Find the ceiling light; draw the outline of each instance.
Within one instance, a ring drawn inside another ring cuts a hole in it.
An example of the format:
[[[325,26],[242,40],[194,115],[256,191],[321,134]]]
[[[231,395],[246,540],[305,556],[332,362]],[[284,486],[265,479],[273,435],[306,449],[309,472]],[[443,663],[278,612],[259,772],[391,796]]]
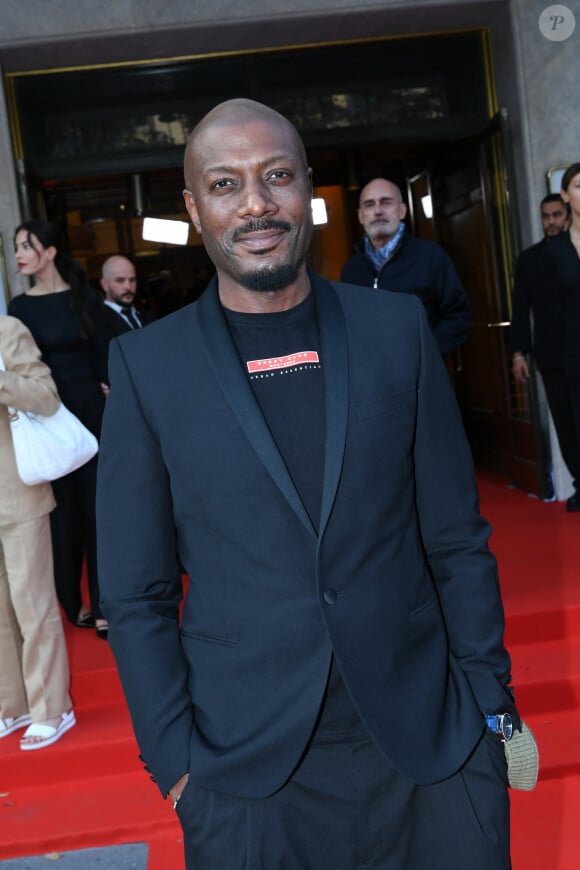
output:
[[[328,224],[328,218],[325,200],[322,198],[313,198],[311,202],[312,208],[313,222],[315,226],[320,225]]]
[[[421,196],[421,202],[423,213],[426,219],[432,219],[433,215],[433,208],[431,194],[426,194],[428,195]]]
[[[188,243],[190,223],[184,221],[146,217],[143,219],[142,238],[147,241],[172,244],[177,245],[185,245]]]

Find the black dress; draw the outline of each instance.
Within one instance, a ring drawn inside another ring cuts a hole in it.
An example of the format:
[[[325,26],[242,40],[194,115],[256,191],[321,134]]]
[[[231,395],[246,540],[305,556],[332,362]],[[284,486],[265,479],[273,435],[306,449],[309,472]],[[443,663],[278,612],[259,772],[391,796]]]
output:
[[[29,328],[42,353],[43,359],[49,367],[63,402],[99,439],[105,400],[100,384],[107,381],[107,338],[102,319],[102,304],[96,293],[86,287],[83,292],[86,309],[92,322],[92,331],[88,338],[83,337],[84,326],[80,313],[71,307],[72,291],[68,290],[45,295],[22,294],[10,302],[9,313],[18,318]],[[86,558],[91,610],[95,618],[100,618],[96,556],[96,533],[95,506],[97,457],[83,467],[52,483],[57,505],[51,516],[51,524],[56,588],[59,600],[69,620],[75,624],[82,604],[80,585],[84,558]]]

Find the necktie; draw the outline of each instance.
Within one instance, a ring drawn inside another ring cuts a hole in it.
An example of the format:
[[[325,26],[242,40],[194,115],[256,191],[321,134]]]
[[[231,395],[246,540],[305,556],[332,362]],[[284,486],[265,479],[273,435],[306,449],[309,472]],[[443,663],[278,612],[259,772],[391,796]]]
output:
[[[122,307],[122,314],[127,320],[130,324],[132,329],[139,329],[140,325],[138,321],[132,311],[130,307]]]

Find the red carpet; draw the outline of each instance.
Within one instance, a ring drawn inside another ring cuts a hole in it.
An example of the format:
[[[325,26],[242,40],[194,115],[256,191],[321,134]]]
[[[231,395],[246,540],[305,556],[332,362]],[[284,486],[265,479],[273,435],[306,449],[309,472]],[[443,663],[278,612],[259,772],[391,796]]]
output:
[[[513,659],[513,675],[521,711],[539,741],[542,770],[539,784],[533,793],[512,792],[512,840],[513,870],[575,870],[580,864],[580,514],[566,514],[562,504],[544,504],[491,478],[480,476],[481,510],[493,525],[492,547],[498,558],[507,618],[507,639]],[[164,801],[141,767],[110,650],[91,630],[67,629],[73,679],[72,689],[78,725],[55,745],[39,752],[23,753],[18,749],[18,734],[0,740],[0,859],[133,842],[145,842],[149,848],[148,870],[183,870],[180,828],[169,803]]]
[[[513,870],[576,870],[580,865],[580,514],[567,514],[562,503],[542,503],[491,479],[480,477],[481,509],[493,526],[491,545],[498,559],[507,622],[506,639],[512,657],[514,682],[520,711],[535,734],[539,745],[541,770],[539,782],[533,793],[512,792],[512,844]]]

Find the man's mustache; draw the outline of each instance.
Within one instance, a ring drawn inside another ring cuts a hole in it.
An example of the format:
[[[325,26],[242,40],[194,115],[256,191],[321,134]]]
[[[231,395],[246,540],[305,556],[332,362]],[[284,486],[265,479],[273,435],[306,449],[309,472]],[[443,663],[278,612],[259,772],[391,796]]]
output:
[[[275,230],[290,231],[291,227],[287,222],[271,219],[261,219],[259,220],[249,221],[245,224],[237,228],[232,235],[232,240],[236,241],[242,236],[255,232],[267,231],[273,229]]]

